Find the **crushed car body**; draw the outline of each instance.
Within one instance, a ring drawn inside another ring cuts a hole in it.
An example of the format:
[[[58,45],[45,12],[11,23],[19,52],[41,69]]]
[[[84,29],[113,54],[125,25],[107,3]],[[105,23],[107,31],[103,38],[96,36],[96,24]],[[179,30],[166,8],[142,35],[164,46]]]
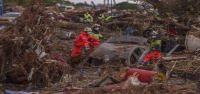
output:
[[[90,54],[90,56],[92,59],[92,61],[91,61],[93,65],[97,65],[98,61],[99,63],[112,61],[112,60],[117,58],[119,60],[123,63],[127,65],[130,65],[142,60],[145,54],[149,52],[150,50],[150,49],[147,45],[147,39],[142,37],[134,36],[116,36],[118,37],[113,37],[109,38],[106,42],[103,43]]]

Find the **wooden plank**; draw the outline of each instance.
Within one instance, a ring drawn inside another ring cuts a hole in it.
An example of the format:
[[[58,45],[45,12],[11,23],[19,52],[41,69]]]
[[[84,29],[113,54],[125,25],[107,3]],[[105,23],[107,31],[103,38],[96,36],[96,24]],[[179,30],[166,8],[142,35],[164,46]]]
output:
[[[188,57],[173,57],[169,56],[171,57],[162,57],[163,60],[175,60],[182,59],[186,59]]]

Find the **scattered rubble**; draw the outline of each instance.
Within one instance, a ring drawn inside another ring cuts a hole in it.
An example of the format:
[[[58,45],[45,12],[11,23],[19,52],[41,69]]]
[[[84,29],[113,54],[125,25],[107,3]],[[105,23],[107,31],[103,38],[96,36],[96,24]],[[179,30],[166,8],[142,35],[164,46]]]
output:
[[[74,94],[89,94],[87,93],[94,94],[100,94],[104,93],[113,94],[113,93],[118,94],[154,94],[169,93],[169,94],[174,93],[185,93],[196,94],[195,86],[196,88],[195,84],[187,84],[179,86],[178,85],[174,85],[170,86],[172,85],[162,84],[153,84],[149,85],[142,85],[138,86],[124,87],[108,88],[110,89],[100,88],[88,89],[82,90]]]
[[[63,93],[84,94],[88,93],[93,94],[100,94],[104,93],[113,94],[113,93],[120,94],[141,94],[184,93],[197,94],[197,88],[198,88],[200,68],[199,61],[199,46],[198,41],[200,37],[199,34],[198,22],[194,19],[188,19],[175,16],[174,18],[164,11],[158,11],[161,13],[161,17],[147,13],[148,14],[136,14],[132,11],[116,17],[108,21],[101,21],[95,20],[95,22],[101,24],[100,33],[109,40],[104,42],[97,48],[93,51],[87,52],[82,51],[78,57],[74,58],[71,57],[72,43],[74,37],[87,26],[92,27],[93,23],[86,23],[72,21],[74,17],[78,17],[82,18],[84,13],[88,10],[83,10],[67,11],[55,13],[56,10],[52,9],[52,10],[45,9],[45,4],[40,1],[42,0],[31,0],[31,1],[27,8],[24,10],[22,15],[10,23],[6,23],[7,25],[0,33],[0,51],[1,59],[0,68],[0,84],[0,92],[7,90],[6,92],[25,92],[37,91],[33,89],[40,89],[36,92],[45,93]],[[163,53],[163,57],[157,60],[152,59],[148,65],[143,67],[138,67],[137,62],[141,60],[145,54],[149,52],[148,43],[148,38],[150,31],[158,29],[163,41],[163,47],[166,48],[167,42],[169,39],[174,40],[179,44],[179,47],[169,54]],[[121,36],[125,28],[131,24],[134,29],[135,29],[134,36]],[[144,0],[154,5],[159,9],[163,8],[158,4],[163,4],[164,1],[157,3],[151,0]],[[95,11],[96,17],[107,10],[102,9],[102,10]],[[93,59],[91,64],[87,64],[91,58]],[[13,84],[20,84],[23,83],[23,85],[15,85]],[[185,13],[183,17],[188,17]],[[188,25],[184,22],[188,20]],[[53,15],[49,14],[53,11]],[[190,26],[191,23],[195,25]],[[142,37],[135,37],[137,36],[144,36]]]
[[[56,24],[47,13],[43,12],[45,4],[44,5],[41,1],[33,0],[32,0],[29,5],[20,17],[19,17],[12,22],[10,26],[7,27],[1,31],[0,37],[1,53],[0,78],[2,78],[2,80],[7,81],[14,83],[25,83],[29,82],[36,84],[41,84],[45,86],[49,85],[50,83],[54,83],[59,81],[63,75],[67,73],[68,72],[70,67],[65,63],[60,62],[55,60],[52,60],[52,55],[56,55],[50,52],[48,48],[49,48],[51,44],[50,39],[51,41],[51,35],[53,34]]]

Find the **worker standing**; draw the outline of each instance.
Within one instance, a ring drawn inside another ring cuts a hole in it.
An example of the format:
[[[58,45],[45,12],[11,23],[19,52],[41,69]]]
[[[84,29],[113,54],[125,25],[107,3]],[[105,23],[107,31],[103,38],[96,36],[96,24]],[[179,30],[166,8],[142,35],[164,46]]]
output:
[[[94,17],[95,16],[95,12],[93,11],[91,11],[90,14]]]
[[[158,59],[161,55],[160,51],[161,53],[161,44],[160,35],[159,37],[158,32],[154,31],[152,31],[151,34],[152,40],[151,45],[152,51],[144,56],[142,61],[138,63],[141,65],[146,65],[147,63],[151,58],[151,57],[155,57],[153,58]]]
[[[93,17],[91,16],[89,16],[87,20],[87,23],[92,23],[93,21]]]
[[[111,14],[107,14],[109,15],[105,18],[105,21],[109,21],[113,16]]]
[[[99,15],[98,20],[103,21],[105,19],[105,15],[103,13]]]
[[[84,19],[85,17],[86,19],[90,16],[91,16],[87,11],[84,15]]]
[[[92,33],[90,35],[96,38],[101,39],[104,37],[99,33],[99,29],[100,25],[98,24],[94,24],[93,26]]]
[[[82,31],[81,31],[79,35],[74,39],[73,46],[74,46],[72,52],[71,56],[73,57],[78,56],[79,52],[80,52],[82,47],[84,47],[85,51],[88,51],[93,49],[95,47],[93,46],[98,46],[100,44],[98,39],[93,37],[89,34],[87,33],[92,31],[92,29],[88,27],[87,27]]]
[[[130,24],[126,29],[126,32],[127,36],[132,35],[134,31],[132,27],[131,26]]]
[[[85,20],[84,21],[85,23],[92,22],[93,22],[93,18],[87,11],[84,15]]]

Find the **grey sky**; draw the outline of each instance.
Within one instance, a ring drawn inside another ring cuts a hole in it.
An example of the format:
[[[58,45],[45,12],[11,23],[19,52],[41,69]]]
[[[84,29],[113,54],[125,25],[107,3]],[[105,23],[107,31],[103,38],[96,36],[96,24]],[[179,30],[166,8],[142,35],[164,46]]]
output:
[[[91,1],[92,1],[96,4],[101,3],[103,3],[104,0],[72,0],[68,0],[75,3],[83,2],[84,4],[84,1],[85,1],[89,4],[91,4]],[[115,0],[116,2],[117,3],[125,1],[128,1],[126,0]],[[107,1],[108,0],[106,0],[106,1]],[[110,1],[111,3],[111,0]]]

